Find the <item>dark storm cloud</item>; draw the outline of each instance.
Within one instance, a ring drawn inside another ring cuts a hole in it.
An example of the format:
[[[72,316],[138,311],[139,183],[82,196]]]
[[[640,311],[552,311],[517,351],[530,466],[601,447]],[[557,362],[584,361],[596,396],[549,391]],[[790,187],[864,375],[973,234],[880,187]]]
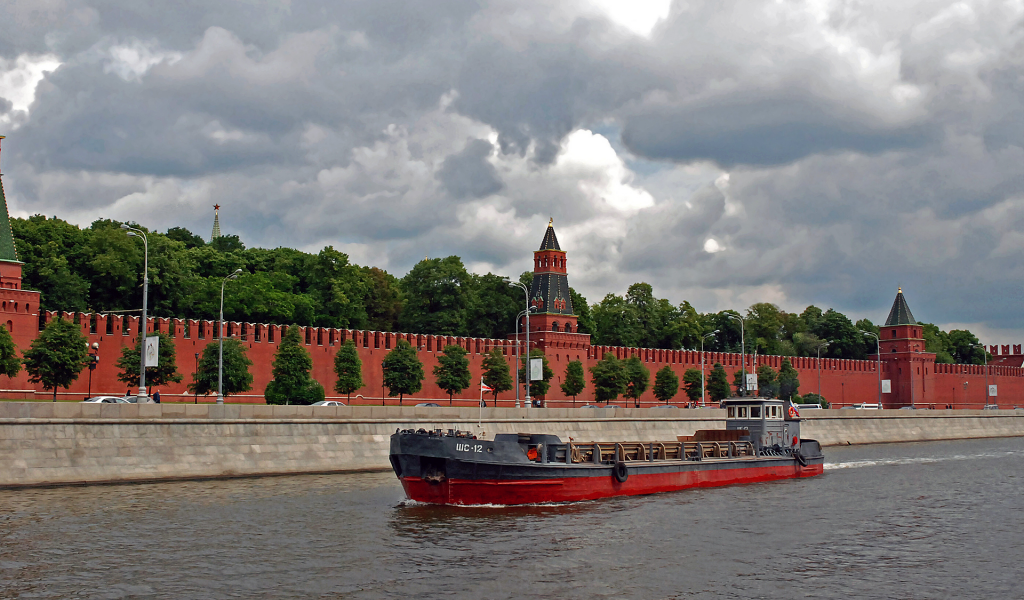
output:
[[[489,141],[476,139],[469,142],[464,150],[446,158],[436,177],[444,184],[450,194],[455,198],[482,198],[498,192],[504,187],[494,167],[486,159],[492,152],[493,146]]]
[[[919,147],[935,136],[924,126],[889,127],[837,113],[840,107],[824,105],[803,94],[773,98],[754,95],[722,98],[692,106],[679,107],[673,110],[658,109],[625,118],[622,138],[631,151],[647,158],[680,162],[710,160],[726,167],[738,165],[779,165],[820,153],[850,150],[865,153],[876,153],[896,148]]]

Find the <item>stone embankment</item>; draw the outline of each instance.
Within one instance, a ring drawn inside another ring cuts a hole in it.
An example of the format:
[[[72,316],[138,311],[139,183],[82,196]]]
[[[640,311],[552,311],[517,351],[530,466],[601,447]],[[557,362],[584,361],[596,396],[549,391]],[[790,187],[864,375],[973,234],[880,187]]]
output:
[[[524,431],[550,433],[580,441],[667,440],[702,429],[724,427],[724,411],[716,409],[536,409],[417,407],[331,407],[231,405],[114,405],[70,403],[2,403],[0,410],[0,487],[334,472],[388,469],[388,437],[398,428],[450,428],[484,433],[488,438],[497,433]],[[875,411],[817,410],[804,421],[803,435],[831,445],[990,437],[1024,436],[1024,411]]]

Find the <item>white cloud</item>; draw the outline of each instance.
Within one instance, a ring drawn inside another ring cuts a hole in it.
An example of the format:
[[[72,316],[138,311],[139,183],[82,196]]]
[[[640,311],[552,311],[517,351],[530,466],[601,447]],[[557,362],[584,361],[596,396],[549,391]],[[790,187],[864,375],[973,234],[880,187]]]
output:
[[[36,55],[22,54],[13,59],[5,59],[0,56],[0,97],[10,101],[12,105],[12,111],[27,111],[35,98],[36,88],[40,81],[49,73],[57,69],[63,63],[56,55],[50,54]],[[0,115],[0,123],[9,122],[9,115]]]
[[[668,16],[671,5],[671,0],[592,0],[595,6],[607,15],[612,21],[641,36],[647,36],[659,21]]]
[[[708,238],[705,242],[703,246],[704,251],[710,254],[713,254],[724,250],[714,238]]]
[[[182,58],[182,54],[178,52],[163,51],[156,48],[156,44],[146,44],[136,39],[129,43],[112,46],[108,51],[109,57],[104,67],[104,72],[113,72],[126,81],[138,80],[143,76],[153,67],[161,63],[174,64]]]

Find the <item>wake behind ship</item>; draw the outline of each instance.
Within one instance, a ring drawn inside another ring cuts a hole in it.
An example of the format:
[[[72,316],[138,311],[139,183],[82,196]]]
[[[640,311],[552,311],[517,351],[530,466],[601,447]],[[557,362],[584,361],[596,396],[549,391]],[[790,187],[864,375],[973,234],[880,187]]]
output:
[[[817,441],[800,438],[800,417],[795,406],[789,401],[754,398],[732,398],[723,403],[727,411],[726,429],[697,431],[693,436],[680,436],[674,441],[576,442],[548,434],[519,433],[497,434],[493,441],[478,439],[468,433],[451,430],[400,430],[391,436],[390,461],[409,499],[427,503],[466,505],[495,504],[507,505],[588,500],[624,495],[639,495],[687,489],[813,476],[823,473],[824,458]]]

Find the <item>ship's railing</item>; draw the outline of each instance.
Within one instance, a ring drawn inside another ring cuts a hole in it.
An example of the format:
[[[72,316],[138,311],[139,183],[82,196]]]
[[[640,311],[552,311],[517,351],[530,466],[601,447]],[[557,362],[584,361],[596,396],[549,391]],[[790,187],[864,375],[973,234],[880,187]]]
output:
[[[755,455],[755,449],[750,441],[727,441],[677,442],[571,442],[552,446],[548,460],[552,462],[573,463],[605,463],[674,460],[702,460],[706,458],[737,458]]]

